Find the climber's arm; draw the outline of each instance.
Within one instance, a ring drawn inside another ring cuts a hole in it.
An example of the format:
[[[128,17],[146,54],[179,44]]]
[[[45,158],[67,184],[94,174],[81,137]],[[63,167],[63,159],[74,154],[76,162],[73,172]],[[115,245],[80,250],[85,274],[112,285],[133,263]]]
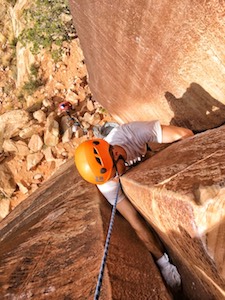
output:
[[[162,143],[170,143],[187,138],[193,136],[194,134],[191,130],[186,128],[169,125],[161,125],[162,131]]]

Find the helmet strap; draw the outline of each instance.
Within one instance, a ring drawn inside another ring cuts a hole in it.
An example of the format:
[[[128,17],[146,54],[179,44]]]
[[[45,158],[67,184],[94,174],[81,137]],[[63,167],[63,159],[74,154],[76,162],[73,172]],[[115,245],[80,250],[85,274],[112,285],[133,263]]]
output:
[[[114,159],[113,150],[112,152],[113,147],[114,146],[110,145],[109,152],[113,162],[113,167],[115,167],[116,172],[116,176],[120,177],[120,176],[124,174],[119,174],[117,166],[118,161],[121,160],[124,162],[125,165],[125,161],[124,157],[120,154],[116,160]]]
[[[123,175],[123,173],[121,174],[119,174],[117,164],[121,159],[124,163],[125,166],[125,160],[123,156],[122,155],[118,155],[120,156],[116,159],[118,160],[114,160],[113,158],[113,162],[116,170],[116,176],[120,176],[119,177]]]

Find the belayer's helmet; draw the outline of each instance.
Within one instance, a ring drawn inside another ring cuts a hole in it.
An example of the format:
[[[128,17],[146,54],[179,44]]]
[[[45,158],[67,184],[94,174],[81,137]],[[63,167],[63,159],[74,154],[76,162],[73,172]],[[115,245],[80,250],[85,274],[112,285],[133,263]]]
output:
[[[88,140],[80,144],[75,151],[75,162],[77,169],[82,177],[87,181],[94,184],[103,184],[109,180],[110,178],[113,167],[113,161],[110,154],[109,150],[110,146],[107,142],[102,139],[94,139],[92,140]]]
[[[58,107],[61,112],[62,112],[66,111],[64,112],[69,111],[72,109],[72,104],[70,102],[66,101],[64,102],[59,103],[59,106]]]

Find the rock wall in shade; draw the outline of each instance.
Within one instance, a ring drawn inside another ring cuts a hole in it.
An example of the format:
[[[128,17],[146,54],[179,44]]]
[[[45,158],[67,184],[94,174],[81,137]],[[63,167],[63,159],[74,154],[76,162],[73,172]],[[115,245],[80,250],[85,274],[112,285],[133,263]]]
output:
[[[0,224],[0,291],[1,299],[54,299],[58,300],[65,299],[93,299],[102,257],[108,223],[110,215],[110,208],[104,204],[105,199],[100,199],[100,195],[94,185],[89,184],[83,181],[74,167],[74,161],[70,160],[40,188],[13,210]],[[154,297],[165,300],[172,300],[171,295],[166,288],[158,270],[148,252],[138,240],[136,236],[122,217],[116,216],[115,224],[101,291],[101,300],[115,299],[115,295],[122,299],[128,295],[130,299],[142,299]]]

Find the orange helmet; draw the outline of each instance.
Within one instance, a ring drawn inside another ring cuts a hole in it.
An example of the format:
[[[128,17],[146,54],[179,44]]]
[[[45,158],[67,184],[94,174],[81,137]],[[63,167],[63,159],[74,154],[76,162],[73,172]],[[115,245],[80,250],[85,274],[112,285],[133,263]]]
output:
[[[113,167],[113,161],[109,151],[110,145],[105,141],[101,139],[94,139],[92,140],[88,140],[80,144],[75,151],[75,162],[77,169],[82,177],[87,181],[94,184],[103,184],[109,180]]]

